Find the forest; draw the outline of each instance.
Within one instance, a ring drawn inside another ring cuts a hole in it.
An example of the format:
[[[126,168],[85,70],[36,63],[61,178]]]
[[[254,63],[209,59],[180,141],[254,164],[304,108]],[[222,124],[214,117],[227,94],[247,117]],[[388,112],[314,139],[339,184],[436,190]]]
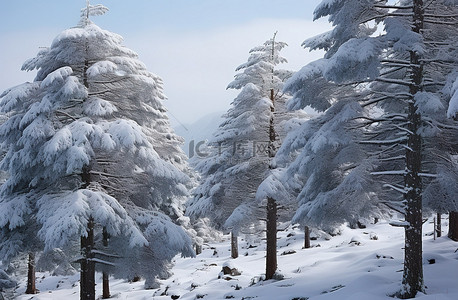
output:
[[[412,299],[457,299],[458,242],[458,0],[323,0],[313,11],[314,19],[328,19],[333,29],[312,37],[304,36],[303,48],[325,52],[322,58],[304,65],[298,72],[281,68],[288,59],[281,54],[288,45],[273,32],[264,43],[247,50],[247,60],[235,68],[235,77],[226,87],[238,93],[208,140],[197,144],[188,158],[182,148],[185,140],[172,129],[165,105],[164,84],[161,77],[147,70],[137,53],[123,45],[123,37],[96,25],[92,17],[108,14],[108,7],[88,3],[82,10],[79,23],[57,35],[49,47],[40,48],[36,56],[23,62],[22,70],[37,72],[33,82],[20,83],[0,93],[0,299],[13,299],[209,299]],[[383,269],[376,279],[372,273]]]

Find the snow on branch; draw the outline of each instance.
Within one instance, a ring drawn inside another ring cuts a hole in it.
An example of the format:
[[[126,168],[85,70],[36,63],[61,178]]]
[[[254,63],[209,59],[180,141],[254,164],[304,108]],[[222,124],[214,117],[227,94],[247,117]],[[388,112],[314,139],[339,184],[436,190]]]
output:
[[[410,227],[410,223],[407,221],[402,221],[398,220],[400,221],[392,221],[389,223],[391,226],[398,227],[403,227],[405,228]]]
[[[376,175],[374,176],[381,175],[405,175],[406,173],[406,171],[404,170],[394,170],[390,171],[386,171],[374,172],[369,173],[372,175]]]
[[[406,194],[408,191],[404,188],[400,188],[390,184],[384,184],[383,187],[387,187],[399,192],[403,194]]]
[[[90,258],[86,260],[91,261],[93,261],[94,262],[103,264],[112,266],[116,267],[116,264],[100,259],[96,258]]]
[[[363,141],[359,141],[360,144],[372,144],[383,145],[396,144],[400,142],[407,141],[408,138],[404,136],[395,139],[387,140],[381,140]]]
[[[436,178],[438,177],[437,174],[423,173],[418,173],[419,176],[424,177],[432,178]]]

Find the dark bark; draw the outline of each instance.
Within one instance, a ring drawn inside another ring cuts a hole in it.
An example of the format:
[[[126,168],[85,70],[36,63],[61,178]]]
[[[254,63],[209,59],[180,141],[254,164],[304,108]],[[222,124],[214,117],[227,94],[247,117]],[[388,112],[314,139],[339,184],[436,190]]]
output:
[[[231,257],[235,259],[236,257],[237,259],[239,255],[238,252],[238,237],[236,233],[232,232],[231,233]]]
[[[202,245],[201,245],[197,243],[195,245],[195,249],[196,255],[198,255],[202,253]]]
[[[277,269],[277,224],[276,225],[277,219],[277,205],[275,199],[268,197],[267,208],[267,230],[266,235],[267,239],[266,262],[266,280],[272,279]]]
[[[28,257],[28,274],[26,294],[35,294],[38,292],[36,288],[36,283],[35,264],[35,253],[33,252],[29,252]]]
[[[109,280],[109,273],[107,272],[103,272],[102,277],[103,282],[102,287],[103,289],[102,294],[102,298],[105,299],[109,298],[111,297],[110,293]],[[105,226],[103,229],[103,245],[104,247],[108,247],[109,236],[107,231],[106,230]]]
[[[441,221],[442,223],[441,213],[437,213],[437,225],[436,229],[437,237],[441,237],[442,230]]]
[[[277,269],[277,204],[275,199],[271,197],[267,197],[267,207],[266,230],[266,240],[267,238],[266,247],[266,280],[272,279]],[[277,135],[276,135],[274,118],[275,108],[275,93],[273,87],[270,91],[270,100],[272,101],[271,108],[271,114],[269,126],[269,143],[268,147],[269,169],[274,169],[272,161],[276,153],[276,146],[275,144]],[[272,61],[275,53],[275,41],[276,33],[275,33],[272,40]],[[272,68],[272,77],[275,71]]]
[[[87,237],[81,237],[81,250],[83,258],[81,259],[80,298],[82,300],[95,300],[95,264],[92,250],[94,246],[94,222],[91,217],[88,222],[87,229]]]
[[[453,240],[456,241],[458,241],[458,212],[452,211],[449,214],[449,228],[448,237]]]
[[[421,173],[422,159],[421,155],[422,149],[422,142],[421,137],[418,131],[421,124],[421,116],[417,111],[413,97],[420,91],[423,80],[423,68],[420,62],[420,56],[416,51],[411,51],[410,54],[412,84],[409,87],[412,98],[409,102],[408,113],[408,123],[407,128],[409,131],[406,152],[406,173],[404,177],[404,183],[406,191],[404,195],[405,207],[405,218],[409,225],[405,227],[405,249],[404,268],[400,298],[406,299],[415,297],[418,292],[424,292],[424,285],[422,260],[422,182],[419,173]],[[417,33],[421,33],[423,26],[423,0],[413,0],[413,31]]]
[[[306,249],[310,248],[310,230],[308,226],[305,226],[304,231],[304,248]]]

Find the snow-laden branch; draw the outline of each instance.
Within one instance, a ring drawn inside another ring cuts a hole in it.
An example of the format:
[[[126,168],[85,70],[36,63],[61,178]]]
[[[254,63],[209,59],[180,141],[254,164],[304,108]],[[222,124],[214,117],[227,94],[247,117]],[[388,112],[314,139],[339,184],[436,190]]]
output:
[[[90,174],[102,176],[116,178],[123,178],[125,177],[114,175],[115,174],[111,174],[103,172],[95,171],[91,170],[90,173]]]
[[[116,264],[106,261],[102,260],[103,259],[93,258],[89,258],[86,260],[91,261],[92,261],[96,263],[99,263],[112,266],[116,267]]]
[[[406,9],[410,10],[413,9],[413,6],[401,6],[385,5],[374,5],[375,8],[384,9],[397,9],[395,10],[402,9]]]
[[[406,173],[406,171],[404,170],[392,170],[390,171],[386,171],[372,172],[369,174],[374,175],[405,175]]]
[[[437,174],[423,173],[418,173],[419,176],[424,177],[433,178],[437,178]]]
[[[395,186],[391,184],[384,184],[383,187],[387,187],[391,189],[401,193],[403,194],[407,194],[409,192],[404,188],[400,188]]]
[[[400,142],[407,141],[407,137],[403,136],[405,137],[400,137],[395,139],[387,140],[381,140],[363,141],[359,141],[360,144],[371,144],[384,145],[397,144]]]
[[[103,251],[93,249],[93,250],[90,251],[91,254],[96,254],[108,257],[119,258],[121,258],[121,256],[116,255],[103,252]]]
[[[410,223],[407,221],[396,220],[394,221],[389,222],[390,225],[396,227],[402,227],[406,228],[410,227]]]
[[[391,79],[383,78],[379,77],[381,78],[377,78],[374,80],[381,82],[395,84],[406,86],[409,86],[413,84],[410,82],[398,79]]]

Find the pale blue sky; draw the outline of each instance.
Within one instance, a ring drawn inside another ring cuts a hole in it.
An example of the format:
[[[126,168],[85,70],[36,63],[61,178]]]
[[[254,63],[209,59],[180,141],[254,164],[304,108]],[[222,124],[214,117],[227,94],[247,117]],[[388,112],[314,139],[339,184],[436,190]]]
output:
[[[165,92],[169,98],[165,104],[175,117],[184,123],[190,123],[211,112],[226,110],[237,92],[224,90],[235,74],[235,68],[247,60],[249,49],[261,44],[272,36],[273,32],[279,30],[278,39],[290,45],[283,53],[291,63],[283,67],[296,70],[311,60],[320,57],[320,53],[310,53],[300,47],[302,41],[329,28],[325,21],[311,23],[313,11],[320,0],[133,0],[98,0],[90,3],[106,5],[110,10],[106,15],[93,18],[94,22],[103,28],[118,33],[124,37],[126,46],[137,52],[150,71],[164,78]],[[86,4],[85,0],[29,0],[3,1],[0,13],[0,38],[2,45],[0,59],[0,90],[32,80],[35,74],[19,71],[23,62],[36,54],[40,47],[49,46],[56,35],[67,28],[74,26],[78,23],[80,9]]]

